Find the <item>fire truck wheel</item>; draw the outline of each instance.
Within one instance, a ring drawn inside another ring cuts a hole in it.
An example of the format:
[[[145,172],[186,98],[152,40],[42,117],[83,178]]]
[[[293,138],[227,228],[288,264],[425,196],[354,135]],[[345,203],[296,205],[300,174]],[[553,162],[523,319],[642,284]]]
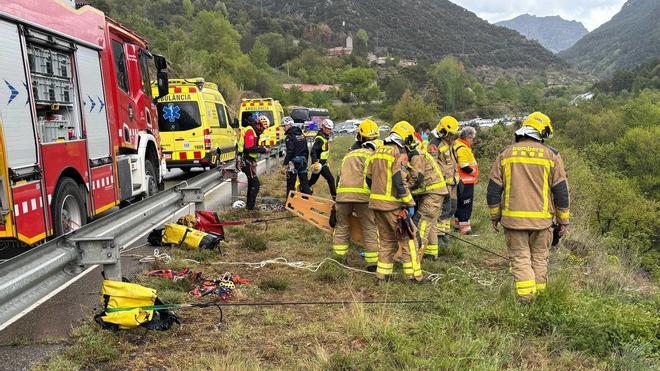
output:
[[[145,170],[147,186],[147,197],[158,193],[158,179],[155,167],[150,159],[145,159]]]
[[[62,235],[79,228],[87,223],[87,215],[83,192],[76,182],[70,178],[63,178],[60,182],[55,192],[55,198],[52,205],[53,209],[53,218],[56,236]]]

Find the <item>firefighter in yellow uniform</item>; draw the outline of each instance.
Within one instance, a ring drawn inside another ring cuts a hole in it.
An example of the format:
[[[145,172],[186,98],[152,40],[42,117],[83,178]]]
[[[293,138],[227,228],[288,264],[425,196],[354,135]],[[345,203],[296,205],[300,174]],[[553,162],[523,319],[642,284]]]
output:
[[[416,204],[416,212],[413,219],[418,229],[419,239],[419,255],[432,260],[437,260],[438,252],[437,220],[442,210],[443,200],[449,194],[446,184],[443,173],[435,159],[427,152],[421,148],[417,148],[409,153],[410,178],[411,182],[410,189]]]
[[[457,170],[457,161],[456,154],[453,147],[455,137],[459,130],[459,123],[453,116],[446,116],[441,119],[436,127],[431,133],[431,137],[428,151],[430,155],[436,159],[444,175],[449,195],[443,199],[442,210],[438,221],[437,230],[440,236],[439,241],[446,246],[448,243],[447,233],[451,232],[451,226],[452,218],[456,211],[457,205],[457,189],[460,179]]]
[[[374,213],[369,207],[370,193],[366,178],[366,171],[372,155],[379,145],[375,142],[380,134],[377,124],[368,118],[359,125],[356,141],[349,152],[343,158],[338,179],[337,195],[335,207],[336,222],[333,239],[333,252],[342,257],[347,254],[351,233],[351,217],[354,212],[360,222],[365,251],[364,256],[367,271],[375,272],[378,259],[378,251],[379,247],[377,230]]]
[[[563,162],[557,150],[544,144],[544,139],[552,137],[553,131],[550,119],[543,113],[535,112],[526,118],[520,129],[516,131],[516,143],[509,146],[498,155],[492,169],[487,190],[487,200],[493,227],[498,232],[498,223],[502,224],[511,261],[517,297],[525,301],[530,300],[535,293],[545,290],[547,281],[547,265],[552,235],[553,218],[558,224],[558,235],[564,235],[569,223],[569,197],[568,184]]]
[[[394,257],[400,247],[402,252],[401,257],[404,275],[414,282],[423,282],[423,277],[421,265],[418,256],[415,238],[398,226],[402,224],[409,227],[413,223],[407,219],[413,217],[415,204],[411,194],[404,181],[403,167],[407,159],[407,154],[415,147],[415,130],[408,122],[402,121],[394,125],[384,143],[373,155],[367,169],[367,182],[371,189],[369,206],[375,213],[376,224],[378,228],[380,244],[377,267],[377,276],[380,280],[389,281],[393,272]]]

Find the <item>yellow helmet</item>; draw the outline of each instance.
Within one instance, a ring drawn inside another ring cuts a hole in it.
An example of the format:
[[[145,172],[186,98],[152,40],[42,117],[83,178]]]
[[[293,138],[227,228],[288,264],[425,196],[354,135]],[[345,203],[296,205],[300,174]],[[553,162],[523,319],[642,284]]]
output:
[[[357,131],[359,136],[363,139],[368,140],[372,140],[379,137],[379,129],[377,124],[373,121],[369,119],[364,119],[360,124]]]
[[[537,111],[532,113],[523,121],[522,126],[526,126],[531,127],[538,131],[542,138],[550,138],[553,136],[554,130],[551,124],[550,118],[546,115],[542,113]]]
[[[415,147],[416,140],[415,139],[415,130],[413,126],[409,122],[405,121],[400,121],[393,126],[389,135],[396,134],[402,139],[402,143],[397,143],[398,145],[407,147],[407,148],[411,149]]]
[[[450,116],[445,116],[441,118],[441,119],[435,129],[438,134],[442,135],[442,130],[445,130],[445,136],[448,132],[450,134],[454,134],[458,133],[459,129],[459,123],[454,117]]]

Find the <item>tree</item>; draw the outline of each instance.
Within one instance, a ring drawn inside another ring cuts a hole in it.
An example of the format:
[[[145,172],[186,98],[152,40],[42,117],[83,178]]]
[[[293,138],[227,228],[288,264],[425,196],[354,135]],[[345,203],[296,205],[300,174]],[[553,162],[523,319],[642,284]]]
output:
[[[257,37],[257,42],[259,42],[268,49],[268,64],[274,67],[280,66],[288,60],[295,52],[295,50],[292,42],[280,34],[270,32]]]
[[[462,109],[467,105],[468,99],[466,88],[467,76],[463,65],[456,57],[450,56],[444,58],[439,62],[433,65],[429,72],[431,79],[439,90],[444,102],[443,111],[453,112]]]
[[[367,32],[363,29],[359,29],[355,36],[353,53],[359,56],[366,57],[368,53],[368,42],[369,38]]]
[[[183,0],[182,4],[184,11],[184,12],[187,17],[191,17],[193,16],[194,8],[192,3],[191,0]]]
[[[530,111],[536,110],[539,106],[543,98],[544,91],[543,93],[544,84],[537,80],[524,85],[519,89],[519,98],[520,102],[524,108]]]
[[[358,103],[365,102],[370,102],[376,99],[380,93],[376,83],[376,73],[373,69],[360,67],[346,69],[342,74],[340,79],[342,92],[347,95],[354,97]]]
[[[268,57],[269,49],[258,39],[253,46],[252,50],[250,52],[250,57],[255,66],[263,69],[268,67]]]
[[[214,11],[224,16],[224,17],[228,17],[228,10],[224,2],[220,2],[219,0],[214,6]]]
[[[414,125],[423,122],[435,122],[437,116],[437,112],[432,105],[425,103],[421,97],[415,96],[410,90],[406,90],[397,104],[396,104],[392,115],[395,122],[402,121],[407,121]]]
[[[384,86],[384,89],[386,100],[391,102],[398,101],[406,90],[410,88],[410,84],[408,80],[404,77],[400,75],[392,75],[387,81]]]

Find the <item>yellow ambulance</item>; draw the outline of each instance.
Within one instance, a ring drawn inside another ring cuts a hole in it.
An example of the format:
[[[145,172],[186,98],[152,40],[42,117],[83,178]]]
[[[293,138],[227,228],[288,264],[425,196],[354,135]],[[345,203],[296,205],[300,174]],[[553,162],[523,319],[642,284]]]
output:
[[[278,146],[283,143],[284,137],[284,132],[281,125],[284,114],[283,108],[279,101],[268,98],[258,98],[254,99],[243,99],[240,107],[238,120],[234,124],[241,128],[248,125],[248,119],[251,117],[255,119],[262,115],[267,117],[272,125],[260,135],[260,145],[265,146]]]
[[[235,159],[236,142],[236,135],[231,125],[231,121],[226,103],[216,84],[206,81],[202,78],[192,78],[188,79],[169,79],[169,94],[159,99],[157,103],[160,137],[163,154],[168,169],[177,168],[187,171],[194,167],[215,168],[219,163]]]

